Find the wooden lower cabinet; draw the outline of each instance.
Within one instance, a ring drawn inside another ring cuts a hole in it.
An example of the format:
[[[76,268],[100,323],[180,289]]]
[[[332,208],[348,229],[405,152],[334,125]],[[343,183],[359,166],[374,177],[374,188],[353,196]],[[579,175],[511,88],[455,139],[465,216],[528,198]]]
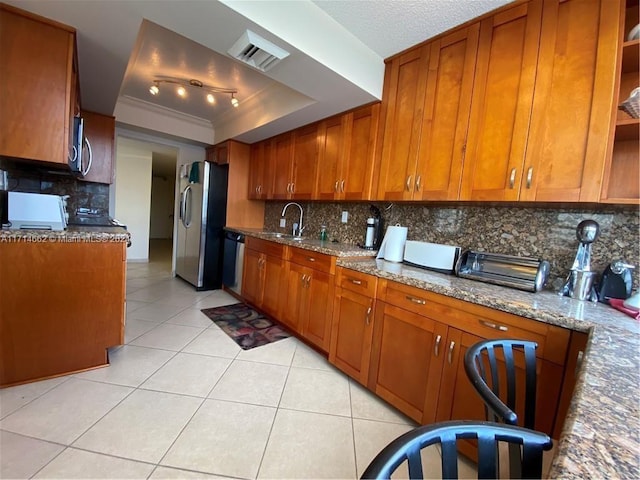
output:
[[[287,277],[287,298],[282,317],[283,322],[288,326],[325,352],[329,351],[334,294],[334,275],[294,263],[290,262]]]
[[[385,303],[381,301],[377,307],[374,328],[369,387],[378,395],[419,423],[426,424],[435,421],[444,354],[440,347],[442,339],[446,336],[446,326],[438,322]]]
[[[286,262],[284,258],[284,246],[269,242],[248,238],[245,245],[245,252],[243,274],[242,296],[250,303],[272,316],[277,318],[280,316],[283,299],[282,281],[286,276]]]
[[[122,344],[124,337],[126,242],[105,242],[101,243],[25,242],[14,243],[2,242],[0,246],[0,387],[33,381],[102,366],[108,363],[106,348]]]
[[[371,297],[340,288],[336,294],[334,306],[329,361],[341,370],[362,384],[366,386],[368,378],[373,330],[375,299]]]
[[[468,348],[484,339],[450,327],[445,345],[446,357],[444,364],[436,421],[472,419],[470,420],[486,420],[484,405],[480,397],[476,392],[466,374],[464,366],[464,357]],[[536,426],[536,430],[552,433],[553,425],[563,378],[563,366],[538,358],[537,367]],[[516,399],[516,412],[521,420],[524,415],[524,379],[525,373],[524,358],[519,358],[516,353],[516,376],[517,380]],[[506,378],[503,374],[500,378],[501,385],[505,385]],[[506,399],[506,392],[502,392],[501,398]]]

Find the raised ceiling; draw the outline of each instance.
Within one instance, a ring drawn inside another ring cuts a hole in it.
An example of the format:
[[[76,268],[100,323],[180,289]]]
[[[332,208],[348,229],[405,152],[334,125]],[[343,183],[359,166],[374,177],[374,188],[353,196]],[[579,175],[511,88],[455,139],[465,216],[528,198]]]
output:
[[[430,37],[509,2],[505,0],[338,0],[334,1],[238,0],[207,1],[197,0],[168,0],[157,2],[142,0],[5,0],[5,2],[76,28],[83,108],[106,114],[115,114],[118,123],[200,143],[214,143],[231,137],[250,143],[310,122],[381,98],[385,58]],[[240,107],[232,110],[221,97],[213,108],[192,92],[186,102],[165,91],[153,99],[147,90],[156,75],[192,78],[220,86],[238,88]],[[247,28],[289,52],[290,56],[265,74],[257,71],[228,56],[227,51]]]

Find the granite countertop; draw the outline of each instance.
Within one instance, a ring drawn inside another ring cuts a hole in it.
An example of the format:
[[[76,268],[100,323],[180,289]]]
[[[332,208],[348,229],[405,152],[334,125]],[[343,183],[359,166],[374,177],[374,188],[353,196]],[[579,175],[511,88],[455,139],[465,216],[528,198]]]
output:
[[[283,234],[282,238],[274,235],[278,232],[266,232],[262,230],[256,229],[225,227],[225,230],[243,234],[249,236],[278,243],[321,253],[337,257],[360,257],[371,258],[375,256],[377,252],[373,250],[367,250],[352,244],[335,243],[328,241],[322,241],[308,237],[304,237],[300,240],[293,240],[291,235]]]
[[[428,271],[405,265],[370,259],[344,259],[337,259],[337,265],[445,295],[558,326],[590,333],[587,347],[577,381],[573,397],[551,467],[550,478],[640,478],[640,353],[639,322],[606,305],[574,300],[546,291],[531,293]]]
[[[45,230],[34,230],[0,229],[0,244],[4,242],[30,242],[37,243],[56,242],[65,243],[84,242],[89,243],[93,242],[97,243],[108,242],[130,242],[130,234],[125,228],[116,226],[111,227],[101,226],[73,226],[69,225],[66,230],[57,231]]]

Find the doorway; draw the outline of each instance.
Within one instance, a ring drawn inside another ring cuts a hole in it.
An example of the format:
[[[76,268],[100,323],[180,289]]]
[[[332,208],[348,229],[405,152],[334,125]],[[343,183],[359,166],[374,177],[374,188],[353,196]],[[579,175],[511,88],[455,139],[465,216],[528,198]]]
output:
[[[150,210],[149,261],[166,264],[167,269],[171,270],[174,224],[174,206],[177,157],[175,153],[157,152],[153,151],[152,158],[151,201]]]

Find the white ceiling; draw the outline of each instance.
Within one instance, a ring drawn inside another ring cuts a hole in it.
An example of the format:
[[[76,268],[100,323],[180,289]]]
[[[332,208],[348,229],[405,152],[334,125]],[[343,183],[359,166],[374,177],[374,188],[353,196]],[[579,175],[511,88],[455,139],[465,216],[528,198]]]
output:
[[[385,58],[503,4],[510,0],[306,0],[167,0],[153,2],[142,0],[3,0],[8,3],[76,28],[80,73],[81,101],[84,109],[115,115],[119,124],[179,137],[191,142],[206,144],[234,138],[251,143],[278,133],[381,98]],[[264,74],[230,57],[226,52],[247,28],[289,52],[290,56]],[[147,90],[157,75],[197,79],[207,84],[238,89],[239,108],[235,109],[221,96],[213,107],[204,101],[196,89],[188,89],[188,99],[179,99],[168,89],[161,89],[161,94],[153,98]]]

